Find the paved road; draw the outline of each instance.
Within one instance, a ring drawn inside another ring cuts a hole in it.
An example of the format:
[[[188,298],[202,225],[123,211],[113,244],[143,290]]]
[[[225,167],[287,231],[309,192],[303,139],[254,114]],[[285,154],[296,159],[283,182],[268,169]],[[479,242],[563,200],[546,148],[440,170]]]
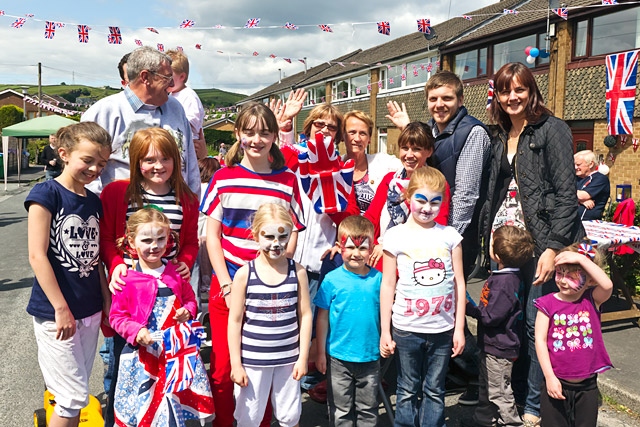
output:
[[[23,188],[21,192],[14,187],[9,194],[0,192],[0,323],[0,346],[2,358],[0,365],[0,427],[32,426],[32,415],[34,410],[42,406],[43,381],[37,362],[37,351],[32,329],[31,319],[25,311],[32,281],[32,273],[28,263],[26,238],[27,234],[26,213],[22,204],[28,192]],[[329,426],[324,406],[310,400],[305,393],[304,397],[302,427],[316,426],[321,427]],[[600,412],[599,425],[606,427],[623,427],[640,426],[639,420],[617,412],[605,405]],[[450,427],[458,426],[461,418],[470,417],[473,409],[456,405],[458,394],[451,394],[447,399],[447,422]],[[104,398],[101,385],[102,365],[98,356],[91,381],[91,389],[100,399]],[[391,424],[382,410],[380,426],[387,427]]]

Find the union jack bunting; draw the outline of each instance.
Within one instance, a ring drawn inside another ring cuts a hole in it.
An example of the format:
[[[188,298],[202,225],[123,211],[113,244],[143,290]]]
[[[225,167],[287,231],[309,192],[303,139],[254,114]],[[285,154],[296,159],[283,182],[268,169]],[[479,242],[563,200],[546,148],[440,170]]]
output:
[[[155,28],[151,27],[147,27],[148,30],[154,33],[159,34],[159,33]]]
[[[46,21],[45,26],[45,30],[44,37],[47,39],[53,39],[55,35],[55,31],[56,27],[54,22],[48,21]]]
[[[135,44],[138,46],[142,46],[143,44],[141,40],[137,39],[135,39]]]
[[[61,28],[65,27],[65,23],[61,22],[56,22],[55,24],[57,28]]]
[[[488,92],[486,109],[489,109],[491,105],[494,95],[494,80],[491,80],[491,78],[488,82]]]
[[[390,77],[389,80],[389,84],[392,85],[394,84],[394,80],[393,77]]]
[[[552,9],[553,12],[560,17],[565,20],[569,19],[568,18],[568,10],[565,6],[565,8],[556,8]]]
[[[254,51],[252,55],[255,56],[259,56],[259,53],[256,51]]]
[[[517,15],[518,13],[518,11],[514,9],[503,9],[503,14],[512,14]]]
[[[390,34],[390,25],[389,21],[382,21],[377,23],[378,31],[381,34],[389,36]]]
[[[382,89],[383,85],[383,81],[381,80],[379,80],[378,83],[378,88],[381,89]]]
[[[164,45],[162,43],[158,43],[157,46],[157,50],[161,51],[159,52],[164,52]]]
[[[80,43],[88,43],[89,39],[89,27],[86,25],[79,25],[77,26],[78,34],[78,39]]]
[[[305,59],[298,59],[299,63],[300,61],[301,63],[306,65],[306,63]]]
[[[286,22],[284,26],[284,28],[291,30],[298,30],[299,28],[298,26],[289,22]]]
[[[190,28],[194,27],[195,23],[193,20],[192,20],[187,19],[183,20],[179,27],[182,28]]]
[[[289,58],[283,58],[283,60],[289,63],[292,63],[292,60]]]
[[[406,76],[403,72],[403,74],[401,74],[401,79],[402,81],[406,81]]]
[[[333,139],[329,136],[325,137],[322,133],[317,133],[314,140],[310,138],[307,142],[307,150],[300,153],[298,157],[300,177],[303,189],[311,199],[315,212],[328,214],[342,212],[346,209],[349,196],[352,190],[353,176],[355,163],[352,158],[342,164]]]
[[[633,138],[632,141],[633,151],[636,152],[640,144],[638,138]]]
[[[322,24],[318,26],[322,31],[327,32],[333,32],[333,31],[330,26],[325,24]]]
[[[617,0],[602,0],[602,5],[613,5],[618,4]]]
[[[222,25],[218,24],[213,27],[215,29],[223,29],[224,27]]]
[[[276,55],[274,54],[270,54],[269,57],[273,59],[277,58],[276,57]]]
[[[367,91],[371,91],[371,84],[369,84],[371,83],[367,84]]]
[[[33,13],[28,13],[24,15],[28,18],[30,18],[34,17],[34,14]]]
[[[203,327],[197,319],[183,323],[171,327],[164,331],[163,338],[164,347],[166,358],[166,381],[164,389],[164,393],[175,393],[188,389],[195,375],[196,364],[201,341],[201,337],[204,332]]]
[[[5,15],[5,11],[4,10],[0,10],[0,16],[4,16]]]
[[[426,72],[431,72],[433,69],[433,65],[434,64],[430,63],[427,66],[426,70],[428,71]]]
[[[462,15],[463,18],[470,21],[472,20],[472,17],[468,15]]]
[[[14,28],[22,28],[27,19],[23,18],[18,18],[10,25]]]
[[[252,18],[248,20],[247,21],[244,27],[245,28],[254,28],[258,27],[259,21],[260,23],[260,18]]]
[[[635,98],[638,55],[640,51],[636,50],[617,54],[608,55],[605,62],[607,71],[606,78],[606,106],[608,129],[609,135],[629,134],[633,134],[633,124],[634,104]]]
[[[121,33],[119,27],[111,27],[110,25],[109,29],[108,42],[110,44],[122,44],[122,38]]]
[[[200,44],[196,44],[195,47],[196,49],[200,50],[202,49],[202,45]]]
[[[417,21],[418,31],[425,34],[429,34],[430,32],[430,19],[418,19]]]
[[[184,50],[182,46],[178,46],[177,45],[176,50],[180,52],[184,52]]]

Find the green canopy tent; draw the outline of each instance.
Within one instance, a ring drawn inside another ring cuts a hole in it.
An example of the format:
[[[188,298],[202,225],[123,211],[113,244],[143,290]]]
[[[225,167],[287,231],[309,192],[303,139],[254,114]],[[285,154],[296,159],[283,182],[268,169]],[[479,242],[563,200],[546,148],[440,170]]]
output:
[[[78,122],[71,119],[56,115],[50,115],[48,116],[36,118],[6,127],[1,130],[2,134],[2,143],[4,156],[8,156],[9,137],[14,137],[21,138],[18,150],[18,182],[20,179],[21,160],[20,153],[22,153],[23,146],[25,138],[44,138],[56,133],[61,128]],[[7,189],[8,157],[5,157],[4,166],[4,176],[5,192]]]

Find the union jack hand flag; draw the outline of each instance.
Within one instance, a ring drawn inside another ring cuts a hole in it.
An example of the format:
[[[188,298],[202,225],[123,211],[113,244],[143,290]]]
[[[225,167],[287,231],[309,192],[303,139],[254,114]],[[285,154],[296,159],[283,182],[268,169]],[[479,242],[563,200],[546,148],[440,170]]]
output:
[[[606,80],[606,106],[608,129],[609,135],[629,134],[633,134],[633,119],[636,88],[637,66],[639,50],[616,54],[608,55],[605,62],[607,71]]]
[[[298,26],[289,22],[286,22],[284,26],[284,28],[291,30],[298,30],[299,28]]]
[[[617,0],[602,0],[602,5],[613,5],[618,4]]]
[[[491,78],[488,82],[488,92],[486,109],[489,109],[491,105],[494,95],[494,80],[491,80]]]
[[[89,27],[86,25],[79,25],[77,26],[78,32],[78,39],[80,43],[88,43],[89,39]]]
[[[353,176],[355,163],[351,158],[342,165],[333,140],[330,136],[325,136],[321,133],[317,133],[314,140],[307,140],[307,150],[299,154],[299,171],[302,185],[304,190],[309,197],[316,212],[330,214],[344,211],[347,206],[349,196],[352,190]]]
[[[56,27],[54,22],[48,21],[46,21],[45,26],[45,30],[44,37],[47,39],[52,39],[55,35],[55,31]]]
[[[565,20],[569,19],[568,18],[568,10],[565,6],[565,8],[556,8],[552,9],[553,12],[560,17]]]
[[[377,23],[378,31],[381,34],[389,36],[390,34],[390,25],[389,21],[382,21]]]
[[[151,27],[147,27],[148,30],[154,33],[159,34],[159,33],[155,28]]]
[[[171,327],[164,331],[163,340],[166,359],[166,380],[164,393],[175,393],[188,389],[195,375],[196,364],[202,336],[204,329],[198,320],[193,320],[183,323]]]
[[[244,27],[245,28],[257,28],[260,22],[260,18],[252,18],[248,20],[247,21]]]
[[[109,27],[108,43],[111,44],[122,44],[122,38],[121,33],[119,27]]]
[[[135,44],[138,46],[142,46],[143,44],[141,40],[137,39],[135,39]]]
[[[192,20],[187,19],[183,20],[179,27],[182,28],[190,28],[194,27],[195,23],[193,20]]]
[[[22,28],[27,19],[23,18],[18,18],[10,25],[14,28]]]
[[[430,32],[430,19],[418,19],[417,22],[418,27],[418,31],[425,34],[429,34]]]
[[[329,25],[324,24],[320,24],[319,27],[322,31],[327,32],[333,32],[333,31]]]
[[[157,46],[157,50],[161,52],[164,52],[164,45],[162,43],[158,43]]]
[[[518,11],[514,9],[503,9],[503,14],[512,14],[517,15],[518,13]]]

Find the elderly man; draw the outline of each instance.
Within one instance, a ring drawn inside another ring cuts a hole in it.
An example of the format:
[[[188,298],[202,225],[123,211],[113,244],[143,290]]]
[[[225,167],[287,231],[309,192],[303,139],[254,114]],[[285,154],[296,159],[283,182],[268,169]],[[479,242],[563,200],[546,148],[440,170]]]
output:
[[[584,150],[574,154],[574,162],[576,173],[576,186],[579,203],[579,209],[578,214],[582,220],[597,220],[601,219],[606,205],[610,195],[610,182],[608,177],[598,171],[598,165],[596,156],[591,150]]]
[[[138,130],[150,127],[160,127],[170,132],[174,137],[182,156],[182,173],[190,189],[200,195],[200,176],[189,122],[181,105],[176,99],[168,96],[167,89],[173,85],[173,75],[170,57],[150,47],[142,47],[132,51],[126,63],[127,76],[130,84],[123,91],[98,101],[83,114],[81,121],[94,121],[106,129],[113,137],[113,152],[101,176],[87,187],[96,194],[100,193],[103,187],[116,179],[129,179],[129,145],[134,133]]]

